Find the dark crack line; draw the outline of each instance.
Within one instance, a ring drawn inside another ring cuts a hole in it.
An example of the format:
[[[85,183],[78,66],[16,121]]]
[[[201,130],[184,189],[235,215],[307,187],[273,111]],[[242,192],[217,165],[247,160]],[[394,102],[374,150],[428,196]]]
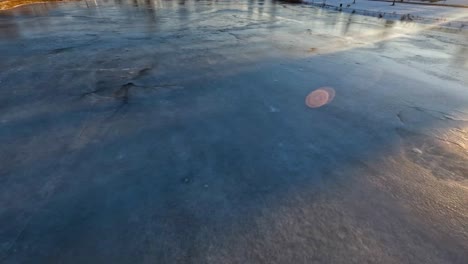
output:
[[[458,118],[454,117],[448,113],[439,110],[435,110],[422,107],[418,106],[410,105],[406,105],[406,107],[425,113],[435,118],[443,121],[446,120],[456,121],[467,122],[468,120],[462,118]],[[463,112],[456,110],[453,111],[464,113]],[[437,116],[440,115],[442,116]]]
[[[402,124],[406,124],[404,120],[403,121],[402,112],[403,111],[399,111],[396,116],[397,116],[399,120]]]

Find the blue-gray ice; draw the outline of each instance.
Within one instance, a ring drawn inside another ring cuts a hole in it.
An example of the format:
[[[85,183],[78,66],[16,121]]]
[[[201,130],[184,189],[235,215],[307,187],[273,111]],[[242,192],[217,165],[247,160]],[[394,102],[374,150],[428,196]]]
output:
[[[29,5],[0,13],[0,263],[292,263],[466,263],[468,256],[468,31],[384,20],[274,1],[227,1],[89,0],[85,1]],[[324,86],[335,91],[334,99],[315,109],[305,105],[306,95]]]

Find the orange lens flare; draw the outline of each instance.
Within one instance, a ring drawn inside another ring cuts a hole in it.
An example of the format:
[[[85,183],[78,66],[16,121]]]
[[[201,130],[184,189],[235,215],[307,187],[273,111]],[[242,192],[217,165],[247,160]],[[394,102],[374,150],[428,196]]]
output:
[[[305,102],[308,107],[313,108],[318,108],[323,106],[329,103],[334,99],[335,95],[335,91],[333,88],[329,87],[322,87],[313,91],[307,95]]]

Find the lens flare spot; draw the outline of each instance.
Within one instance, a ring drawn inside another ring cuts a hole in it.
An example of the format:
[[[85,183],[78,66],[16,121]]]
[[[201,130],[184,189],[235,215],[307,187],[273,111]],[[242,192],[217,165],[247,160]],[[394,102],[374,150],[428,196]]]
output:
[[[335,95],[335,91],[333,88],[329,87],[322,87],[313,91],[307,95],[305,102],[308,107],[313,108],[318,108],[325,105],[329,103],[334,99]]]

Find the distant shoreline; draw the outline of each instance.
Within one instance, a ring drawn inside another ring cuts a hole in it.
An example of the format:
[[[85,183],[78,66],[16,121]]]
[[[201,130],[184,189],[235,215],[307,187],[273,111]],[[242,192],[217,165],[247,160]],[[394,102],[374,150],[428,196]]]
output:
[[[458,9],[463,10],[467,8],[467,6],[452,7],[447,5],[421,4],[410,2],[404,2],[402,3],[397,0],[397,8],[393,8],[393,5],[376,6],[370,3],[386,3],[391,4],[393,0],[375,0],[359,1],[357,5],[343,3],[339,0],[303,0],[303,4],[321,8],[336,11],[381,18],[388,20],[397,20],[409,22],[415,22],[438,25],[438,26],[455,29],[468,29],[468,16],[464,15],[458,11],[455,16],[450,17],[450,14],[441,12],[437,13],[419,12],[425,10],[425,6],[432,8],[441,8],[441,10],[446,10],[443,8],[449,8],[453,10]],[[413,6],[420,5],[422,9],[418,10],[402,8],[401,7],[407,4],[411,4],[408,6]],[[347,2],[351,0],[343,0]]]
[[[64,2],[68,0],[3,0],[5,1],[0,1],[0,11],[10,10],[15,8],[27,5],[37,4],[53,2]]]
[[[447,7],[464,8],[468,8],[468,5],[450,4],[439,4],[428,2],[423,2],[407,1],[401,2],[397,1],[398,4],[406,4],[423,5],[430,6]],[[392,0],[367,0],[369,1],[382,2],[386,2],[391,3],[394,1]]]

